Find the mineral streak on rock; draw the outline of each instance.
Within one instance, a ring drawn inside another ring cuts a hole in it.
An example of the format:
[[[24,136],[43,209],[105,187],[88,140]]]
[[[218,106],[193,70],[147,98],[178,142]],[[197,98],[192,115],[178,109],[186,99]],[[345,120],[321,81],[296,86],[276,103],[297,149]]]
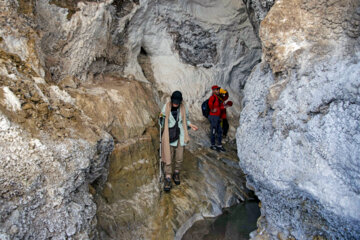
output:
[[[358,239],[360,235],[360,199],[359,195],[360,145],[359,139],[360,101],[359,97],[360,49],[357,20],[360,2],[351,0],[343,1],[277,0],[261,23],[260,33],[263,49],[263,62],[256,66],[246,83],[243,109],[237,134],[238,152],[241,166],[247,175],[248,185],[254,188],[262,204],[262,217],[259,221],[259,231],[253,234],[253,239],[274,239],[278,238],[313,239],[323,238],[330,239]]]

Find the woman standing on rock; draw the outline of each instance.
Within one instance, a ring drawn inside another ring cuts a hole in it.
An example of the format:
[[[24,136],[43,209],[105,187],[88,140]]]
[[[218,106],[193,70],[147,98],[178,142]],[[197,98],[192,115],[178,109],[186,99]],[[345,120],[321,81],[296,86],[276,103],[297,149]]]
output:
[[[162,110],[162,116],[166,118],[163,124],[164,130],[162,137],[162,160],[165,164],[164,170],[165,174],[164,191],[169,192],[172,186],[171,181],[171,175],[173,179],[175,184],[178,185],[180,184],[180,174],[181,166],[183,159],[184,146],[189,142],[188,127],[195,131],[199,128],[191,123],[188,117],[188,111],[186,108],[182,98],[182,93],[179,91],[174,91],[171,97],[171,101],[165,104]],[[176,162],[175,163],[174,173],[172,170],[172,162]],[[175,159],[175,161],[171,160]]]

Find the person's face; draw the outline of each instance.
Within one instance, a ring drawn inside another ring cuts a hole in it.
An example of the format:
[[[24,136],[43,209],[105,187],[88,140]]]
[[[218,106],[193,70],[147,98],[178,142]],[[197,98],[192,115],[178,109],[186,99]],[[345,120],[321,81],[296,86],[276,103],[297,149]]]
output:
[[[172,107],[178,108],[177,107],[180,105],[178,104],[172,103]]]
[[[214,94],[219,95],[220,91],[220,88],[216,88],[218,89],[214,89],[213,92]]]

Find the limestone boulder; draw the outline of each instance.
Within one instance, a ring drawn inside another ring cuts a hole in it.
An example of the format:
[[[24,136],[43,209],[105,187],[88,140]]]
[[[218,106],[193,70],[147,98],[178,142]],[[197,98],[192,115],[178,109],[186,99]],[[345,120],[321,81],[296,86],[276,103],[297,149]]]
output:
[[[245,86],[244,108],[241,114],[237,135],[238,153],[241,166],[247,175],[249,186],[253,187],[262,203],[262,215],[257,236],[253,235],[254,239],[276,238],[279,233],[283,237],[293,237],[297,239],[309,239],[320,236],[329,239],[357,239],[360,235],[360,225],[359,168],[359,90],[360,50],[357,20],[359,16],[359,1],[304,1],[292,0],[290,1],[276,1],[261,24],[260,35],[263,47],[263,58],[261,63],[255,67]]]

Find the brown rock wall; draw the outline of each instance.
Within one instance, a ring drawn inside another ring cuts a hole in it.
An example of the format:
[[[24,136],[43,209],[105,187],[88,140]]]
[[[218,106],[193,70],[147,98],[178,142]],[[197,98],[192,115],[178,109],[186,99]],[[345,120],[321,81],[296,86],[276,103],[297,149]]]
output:
[[[319,60],[329,56],[332,52],[341,51],[338,47],[347,45],[347,33],[351,32],[356,35],[358,26],[355,20],[349,16],[357,16],[357,9],[360,3],[354,0],[334,1],[323,0],[319,1],[305,0],[297,0],[281,1],[276,2],[264,20],[261,24],[260,33],[260,37],[262,41],[265,59],[270,65],[274,73],[285,72],[292,68],[299,68],[305,65],[308,61],[317,59]]]

